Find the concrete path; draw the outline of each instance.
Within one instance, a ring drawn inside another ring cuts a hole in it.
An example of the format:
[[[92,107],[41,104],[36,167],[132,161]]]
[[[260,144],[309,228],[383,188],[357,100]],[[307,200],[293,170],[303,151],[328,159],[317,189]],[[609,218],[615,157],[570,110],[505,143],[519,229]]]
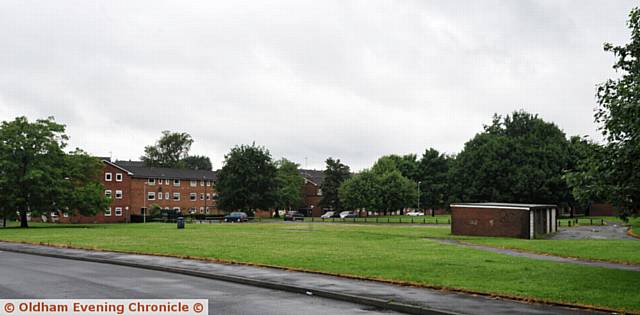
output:
[[[565,263],[569,263],[590,266],[633,271],[640,272],[640,265],[631,265],[597,261],[583,259],[571,258],[531,253],[482,245],[478,245],[451,239],[434,239],[430,238],[427,240],[432,240],[447,244],[453,244],[470,248],[498,253],[513,256],[524,257],[534,259],[551,261]]]
[[[549,239],[561,240],[584,239],[596,239],[619,240],[633,240],[638,241],[638,239],[632,237],[627,234],[628,227],[617,222],[612,222],[606,221],[607,224],[602,226],[582,226],[562,228]]]
[[[591,314],[595,312],[548,305],[530,304],[475,295],[463,294],[420,288],[393,285],[372,281],[367,281],[300,272],[295,272],[278,269],[212,263],[203,261],[165,257],[57,248],[42,246],[0,242],[0,250],[68,258],[99,262],[121,264],[182,273],[215,279],[303,293],[362,304],[374,305],[376,301],[382,301],[379,307],[416,314]]]

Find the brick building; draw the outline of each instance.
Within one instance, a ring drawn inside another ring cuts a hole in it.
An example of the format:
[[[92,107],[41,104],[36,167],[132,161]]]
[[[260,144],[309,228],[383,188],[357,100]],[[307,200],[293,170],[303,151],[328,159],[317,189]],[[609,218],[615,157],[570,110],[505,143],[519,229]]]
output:
[[[303,187],[303,200],[304,206],[300,210],[308,216],[319,217],[325,212],[320,205],[320,201],[322,198],[322,191],[321,186],[324,180],[325,175],[323,171],[314,170],[300,169],[299,171],[303,178],[305,179]]]
[[[165,168],[149,167],[138,161],[119,161],[113,162],[108,159],[103,159],[102,183],[105,188],[105,195],[111,197],[111,203],[106,210],[94,216],[85,216],[77,215],[60,217],[60,222],[81,223],[106,223],[129,222],[132,215],[141,215],[148,214],[154,204],[167,211],[179,211],[185,214],[191,213],[208,214],[221,214],[216,205],[216,196],[215,185],[216,175],[214,171]]]
[[[531,239],[541,234],[551,233],[556,231],[557,208],[555,205],[523,204],[495,203],[463,203],[450,205],[452,214],[451,229],[453,235],[461,235],[513,237]]]

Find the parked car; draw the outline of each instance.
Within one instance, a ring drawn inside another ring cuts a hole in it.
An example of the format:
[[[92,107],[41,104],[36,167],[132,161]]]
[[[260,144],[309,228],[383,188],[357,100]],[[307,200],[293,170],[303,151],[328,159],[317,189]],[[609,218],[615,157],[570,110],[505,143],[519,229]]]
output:
[[[289,211],[285,214],[284,219],[284,221],[294,221],[299,220],[304,221],[304,215],[297,211]]]
[[[248,221],[248,217],[246,213],[242,212],[233,212],[224,217],[224,222],[246,222]]]
[[[412,216],[424,216],[424,212],[420,211],[411,211],[413,212],[409,212],[405,215]]]
[[[356,217],[355,213],[354,213],[350,211],[344,211],[339,214],[340,218],[354,218]]]
[[[329,211],[320,216],[322,217],[321,218],[327,219],[328,218],[338,218],[340,217],[339,213],[338,213],[334,211]]]

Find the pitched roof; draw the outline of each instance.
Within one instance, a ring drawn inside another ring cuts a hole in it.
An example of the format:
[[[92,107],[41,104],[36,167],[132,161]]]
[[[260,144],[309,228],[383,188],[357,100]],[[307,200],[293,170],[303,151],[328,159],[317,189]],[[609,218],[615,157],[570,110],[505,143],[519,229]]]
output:
[[[215,181],[217,178],[215,171],[171,168],[151,167],[144,166],[144,162],[140,161],[117,161],[112,163],[130,172],[133,177],[142,178],[176,179],[187,180],[211,180]]]
[[[306,179],[311,182],[317,185],[322,185],[323,182],[325,177],[324,171],[312,170],[303,169],[299,169],[300,174]]]

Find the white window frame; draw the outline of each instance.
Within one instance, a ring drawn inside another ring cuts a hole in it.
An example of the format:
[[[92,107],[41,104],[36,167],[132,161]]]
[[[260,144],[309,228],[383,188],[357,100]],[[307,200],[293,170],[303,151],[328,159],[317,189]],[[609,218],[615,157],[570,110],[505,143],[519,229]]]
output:
[[[205,186],[205,181],[203,180],[200,181],[200,185],[201,187]]]
[[[170,193],[169,192],[165,192],[165,200],[170,200]]]
[[[181,211],[181,208],[179,207],[173,207],[173,211]]]
[[[104,216],[111,216],[112,214],[112,209],[111,207],[107,207],[109,208],[105,209]]]
[[[121,173],[116,173],[115,178],[116,182],[122,182],[123,180],[123,174]]]
[[[123,212],[122,214],[122,207],[116,207],[114,213],[115,211],[115,216],[122,216]]]
[[[201,207],[199,208],[200,214],[204,214],[204,207]]]
[[[212,182],[211,181],[207,181],[206,184],[206,186],[211,186]]]
[[[154,192],[147,192],[147,200],[155,200],[156,193]]]
[[[121,190],[115,190],[115,199],[123,199],[123,191]],[[119,198],[118,196],[119,194]]]
[[[63,217],[68,218],[69,217],[69,213],[65,212],[63,212]]]
[[[178,187],[181,185],[181,181],[178,179],[174,179],[173,182],[173,186]]]
[[[147,180],[147,184],[151,186],[156,184],[156,179],[154,178],[148,178]]]
[[[104,181],[105,179],[105,181],[109,181],[109,182],[113,180],[113,176],[111,172],[106,172],[105,175]]]
[[[174,192],[173,195],[173,200],[176,201],[180,201],[180,199],[181,197],[179,192]]]
[[[200,193],[200,200],[205,200],[205,194],[204,193]]]
[[[197,201],[198,198],[197,193],[190,193],[190,201]]]
[[[105,197],[111,198],[112,199],[113,197],[112,190],[107,189],[106,191],[105,189]]]
[[[190,187],[197,187],[197,180],[190,180]]]
[[[211,195],[212,194],[208,193],[206,195],[206,200],[210,200],[211,199]]]
[[[163,200],[163,193],[161,192],[160,191],[157,195],[157,199],[159,200]]]

